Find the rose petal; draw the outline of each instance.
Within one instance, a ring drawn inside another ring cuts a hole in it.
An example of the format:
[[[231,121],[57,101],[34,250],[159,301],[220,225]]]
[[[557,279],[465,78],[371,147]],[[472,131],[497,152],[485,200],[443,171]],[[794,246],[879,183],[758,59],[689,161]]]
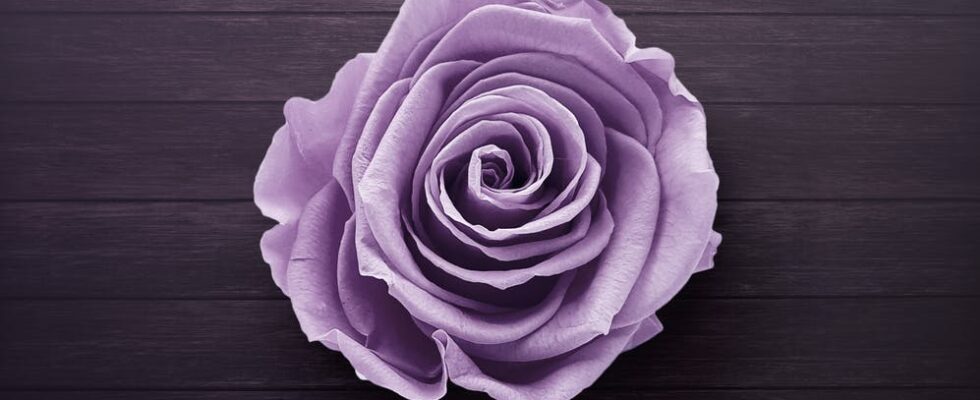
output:
[[[634,285],[648,258],[658,217],[655,199],[660,198],[660,183],[656,166],[652,157],[640,143],[618,132],[609,131],[609,158],[621,162],[611,163],[604,179],[603,186],[616,227],[605,251],[594,264],[577,270],[577,277],[568,290],[563,303],[552,319],[531,334],[518,340],[500,344],[460,345],[470,353],[510,361],[526,361],[552,357],[572,350],[609,331],[615,318],[631,294],[637,290]],[[645,202],[648,206],[636,207],[637,202]]]
[[[409,202],[412,165],[416,165],[418,155],[426,141],[428,129],[437,117],[437,112],[442,102],[442,93],[463,75],[474,68],[474,63],[445,63],[428,71],[419,82],[410,88],[403,102],[395,113],[391,122],[384,131],[378,129],[365,132],[355,157],[367,164],[362,177],[356,182],[357,188],[355,199],[357,211],[365,216],[372,232],[378,237],[377,241],[388,256],[411,259],[402,234],[401,223],[402,205]],[[377,147],[371,146],[376,141]],[[397,269],[403,266],[395,265]]]
[[[713,257],[714,257],[721,242],[722,237],[719,233],[712,231],[705,249],[694,272],[701,272],[713,268],[714,264]]]
[[[664,133],[655,144],[656,158],[662,181],[661,218],[647,265],[640,276],[627,304],[617,318],[615,326],[631,325],[650,315],[675,295],[702,263],[702,259],[712,241],[719,242],[721,237],[711,230],[717,206],[718,177],[714,171],[707,151],[704,113],[698,103],[691,103],[683,97],[665,94],[665,104],[669,105]]]
[[[419,71],[427,71],[431,65],[423,69],[405,67],[418,62],[410,61],[428,50],[426,38],[439,37],[438,33],[452,26],[472,10],[490,3],[508,4],[516,2],[511,0],[406,0],[402,5],[398,15],[375,55],[375,59],[365,74],[366,78],[354,99],[348,126],[338,149],[338,156],[334,161],[333,174],[348,196],[348,200],[353,204],[355,182],[352,175],[352,165],[356,148],[375,105],[384,93],[397,81],[415,74]]]
[[[484,62],[511,54],[537,52],[568,56],[612,84],[625,95],[636,100],[635,104],[648,112],[642,113],[649,137],[654,136],[661,130],[661,117],[659,113],[659,101],[644,81],[630,65],[624,62],[623,56],[598,32],[589,20],[564,17],[500,5],[488,5],[472,11],[456,24],[433,49],[420,68],[424,70],[442,62],[464,59]]]
[[[289,259],[296,236],[297,226],[296,222],[292,222],[287,224],[279,224],[266,231],[263,235],[260,242],[260,246],[263,259],[271,268],[272,277],[277,286],[288,296],[288,287],[287,272]]]
[[[339,69],[328,94],[315,102],[300,98],[289,99],[285,107],[286,124],[276,134],[258,171],[254,185],[255,203],[265,215],[282,223],[293,221],[299,215],[309,198],[326,183],[329,176],[329,167],[333,162],[335,152],[344,132],[351,109],[350,98],[358,92],[372,58],[371,54],[360,54]]]
[[[636,326],[617,329],[599,337],[567,354],[546,360],[526,363],[501,363],[475,359],[457,344],[454,337],[441,330],[435,331],[431,336],[443,346],[446,370],[451,380],[456,384],[467,389],[485,392],[497,399],[533,400],[570,399],[592,384],[623,350],[627,345],[637,328]]]
[[[342,310],[336,284],[337,258],[344,227],[344,222],[350,214],[345,202],[337,202],[339,187],[334,183],[324,187],[310,200],[300,219],[286,275],[293,307],[301,327],[311,341],[318,340],[331,330],[340,329],[346,334],[363,340],[362,336],[351,327],[348,320]]]
[[[636,331],[623,351],[628,351],[649,340],[658,334],[663,331],[663,325],[656,316],[651,316],[638,323],[638,326]]]
[[[549,11],[557,15],[588,19],[609,43],[613,47],[621,54],[626,54],[635,47],[636,37],[628,28],[623,20],[615,15],[609,7],[597,0],[575,0],[567,2],[559,2],[562,7],[551,7]]]
[[[561,182],[568,182],[556,198],[560,201],[574,191],[581,189],[579,194],[568,204],[557,203],[556,208],[560,207],[558,212],[549,213],[516,228],[500,228],[492,230],[465,220],[443,191],[440,196],[438,205],[429,197],[429,206],[443,213],[461,227],[487,240],[497,241],[510,239],[516,236],[538,233],[569,221],[577,215],[591,200],[597,186],[598,178],[598,165],[591,157],[587,156],[583,134],[573,114],[542,91],[528,86],[512,86],[491,91],[471,100],[454,112],[441,128],[454,126],[476,116],[493,114],[503,112],[515,112],[534,115],[556,131],[550,138],[558,143],[555,154],[567,158],[559,165],[574,168],[562,174]],[[446,226],[450,223],[437,211],[436,215]],[[577,182],[584,172],[591,172],[584,174],[584,184],[580,188]],[[550,208],[546,208],[542,213],[549,212]],[[434,141],[430,146],[439,143]]]
[[[413,317],[433,326],[438,326],[457,337],[476,343],[504,343],[514,341],[531,333],[551,318],[559,307],[574,274],[563,276],[545,299],[539,305],[510,312],[495,314],[480,313],[461,308],[437,297],[405,278],[401,271],[415,272],[419,268],[408,252],[390,252],[382,253],[381,245],[372,235],[376,230],[368,230],[366,216],[358,215],[357,246],[361,274],[383,280],[388,285],[389,293],[401,303]],[[399,268],[394,268],[392,264],[398,264]]]
[[[285,125],[277,131],[262,163],[259,168],[254,185],[254,201],[264,215],[281,223],[295,222],[307,201],[326,181],[327,177],[322,175],[303,160],[296,146],[289,126]]]
[[[498,184],[511,184],[516,174],[533,179],[535,173],[533,169],[534,158],[526,145],[521,132],[511,124],[497,120],[482,120],[468,128],[448,144],[432,163],[432,168],[428,173],[430,179],[439,179],[441,190],[445,190],[445,175],[452,174],[457,177],[454,193],[450,194],[453,204],[458,204],[466,218],[479,224],[491,226],[507,226],[520,223],[534,215],[534,204],[516,203],[501,201],[499,194],[515,191],[520,189],[503,190],[486,186],[481,169],[485,152],[492,152],[505,162],[506,174]],[[468,157],[468,164],[463,160]],[[413,196],[417,195],[414,189]]]
[[[359,372],[380,385],[388,385],[396,390],[438,392],[441,378],[444,386],[438,349],[418,330],[407,312],[386,294],[383,283],[357,275],[358,284],[345,286],[346,295],[339,290],[336,277],[345,270],[356,269],[356,265],[341,262],[341,245],[351,246],[354,241],[345,239],[352,234],[353,225],[343,222],[350,213],[343,193],[337,182],[331,182],[312,198],[301,216],[287,274],[293,308],[302,329],[310,341],[321,341],[329,348],[343,352]],[[353,327],[349,317],[372,318],[375,322],[362,325],[361,332]],[[354,309],[362,314],[347,313],[353,301],[359,302]],[[351,287],[364,291],[351,296]],[[395,371],[397,379],[390,375]]]
[[[572,90],[587,102],[599,116],[604,125],[642,141],[648,136],[644,124],[644,119],[638,106],[642,106],[649,97],[653,95],[652,91],[641,89],[645,85],[640,76],[633,76],[628,87],[615,87],[601,76],[568,58],[557,54],[539,53],[516,53],[493,59],[480,66],[460,82],[449,97],[454,106],[464,100],[463,93],[468,92],[474,84],[509,73],[538,78]],[[660,110],[654,107],[643,106],[643,112],[659,114]],[[639,86],[641,90],[631,89]]]
[[[486,116],[467,127],[453,137],[439,151],[432,143],[421,156],[413,178],[412,195],[412,221],[420,225],[421,195],[424,189],[429,197],[439,197],[436,189],[440,187],[449,163],[471,151],[482,144],[495,143],[515,149],[527,181],[521,188],[504,191],[481,191],[480,200],[490,203],[501,211],[512,210],[516,213],[538,210],[551,199],[542,191],[538,191],[545,178],[550,175],[553,159],[552,149],[546,129],[540,121],[530,116],[513,113],[500,113]],[[432,141],[442,141],[437,131]]]
[[[505,289],[525,283],[535,277],[557,275],[586,264],[598,256],[605,248],[615,227],[603,199],[597,207],[598,223],[589,225],[585,233],[579,240],[567,244],[564,248],[541,261],[526,268],[495,270],[490,267],[481,267],[472,265],[460,266],[449,261],[428,247],[410,227],[409,230],[421,254],[435,266],[457,278],[470,282],[487,284],[498,289]],[[562,238],[575,236],[566,235]],[[583,213],[586,217],[590,213]]]
[[[600,118],[593,106],[577,93],[567,87],[545,79],[514,72],[507,72],[480,80],[468,88],[451,107],[464,99],[471,98],[479,94],[491,92],[509,87],[516,87],[525,86],[532,87],[541,91],[571,113],[583,132],[584,139],[588,153],[598,160],[600,166],[605,164],[606,150],[604,131],[604,127]],[[466,84],[466,80],[479,72],[480,68],[476,68],[460,85]]]
[[[377,385],[391,390],[406,398],[422,400],[434,400],[442,398],[446,394],[448,374],[441,370],[438,378],[422,380],[410,375],[399,369],[394,367],[375,352],[367,348],[362,344],[337,330],[331,330],[323,340],[336,343],[336,350],[340,351],[351,364],[358,376]],[[437,349],[441,353],[442,349]]]
[[[491,94],[485,94],[468,102],[454,112],[436,131],[419,161],[420,169],[417,170],[413,183],[423,186],[427,205],[443,226],[465,242],[471,242],[460,229],[466,229],[472,231],[470,223],[460,215],[452,201],[448,199],[441,155],[460,140],[476,143],[481,139],[478,135],[470,135],[471,130],[467,128],[453,138],[453,132],[467,125],[469,121],[478,121],[492,119],[502,120],[524,128],[528,131],[526,136],[534,143],[535,149],[534,153],[538,168],[534,172],[534,179],[522,188],[511,193],[501,193],[489,194],[480,200],[490,204],[501,204],[499,210],[516,209],[535,212],[554,198],[554,191],[542,185],[551,178],[554,158],[554,150],[550,136],[543,122],[534,116],[513,112],[514,109],[525,112],[533,111],[529,106],[512,99]],[[413,190],[413,220],[420,221],[419,214],[421,212],[418,185]],[[455,224],[445,213],[447,208],[455,218]],[[422,166],[428,165],[431,159],[432,169],[422,170]],[[564,152],[568,149],[560,148]]]

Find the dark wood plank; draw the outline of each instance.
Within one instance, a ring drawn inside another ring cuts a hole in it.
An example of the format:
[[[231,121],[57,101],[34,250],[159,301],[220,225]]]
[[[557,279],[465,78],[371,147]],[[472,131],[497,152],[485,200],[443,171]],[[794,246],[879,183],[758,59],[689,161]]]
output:
[[[275,130],[283,123],[281,103],[238,104],[109,104],[0,104],[0,166],[1,199],[250,199],[254,175]],[[708,105],[709,146],[721,180],[720,197],[724,199],[757,199],[980,198],[980,186],[976,185],[980,163],[975,151],[980,145],[980,106],[886,106]]]
[[[9,12],[380,12],[396,12],[403,0],[360,0],[355,2],[338,0],[189,0],[166,1],[146,0],[91,0],[82,2],[67,0],[2,0],[0,4],[0,11]],[[842,13],[865,14],[947,14],[978,13],[977,3],[967,0],[875,0],[858,2],[843,0],[835,0],[815,2],[799,0],[759,1],[689,0],[670,0],[660,1],[638,0],[603,0],[616,12],[633,13],[637,12],[668,13]]]
[[[0,16],[0,47],[4,61],[0,66],[0,101],[145,101],[282,100],[295,95],[314,97],[322,94],[336,69],[357,52],[373,52],[387,30],[394,15],[323,15],[145,14],[25,15],[9,14]],[[625,18],[644,45],[659,45],[678,56],[680,77],[700,98],[708,102],[899,103],[976,103],[980,84],[972,77],[980,67],[980,17],[879,17],[708,15],[638,15]]]
[[[261,257],[258,244],[262,232],[274,223],[265,219],[250,202],[226,203],[28,203],[0,205],[0,273],[3,296],[18,297],[107,297],[142,298],[152,297],[209,298],[282,297]]]
[[[976,363],[976,338],[980,333],[975,314],[980,299],[901,299],[681,300],[673,302],[661,312],[667,330],[651,343],[623,355],[596,384],[594,388],[845,388],[859,386],[892,387],[973,387],[980,378],[980,364]],[[341,356],[304,340],[286,301],[8,301],[0,304],[0,316],[4,327],[0,344],[0,387],[7,389],[260,389],[366,388]]]
[[[0,298],[282,298],[259,254],[258,238],[272,223],[260,216],[251,203],[12,203],[0,204]],[[682,294],[684,298],[774,296],[980,296],[980,250],[974,240],[980,224],[980,204],[955,202],[910,203],[906,202],[722,202],[716,226],[725,236],[714,270],[696,276]]]
[[[117,104],[97,105],[81,104],[17,106],[7,104],[0,107],[0,169],[5,171],[0,180],[5,187],[0,197],[7,199],[28,198],[70,198],[79,199],[122,198],[209,199],[250,198],[255,174],[276,129],[283,124],[282,104],[255,105],[251,104],[218,105],[210,104],[135,105]]]
[[[980,394],[980,389],[875,389],[780,389],[758,390],[732,389],[702,390],[673,390],[655,389],[633,390],[612,390],[590,389],[577,398],[596,400],[824,400],[829,399],[848,400],[975,400]],[[307,399],[362,400],[400,399],[393,393],[379,389],[373,390],[353,390],[231,391],[20,391],[0,391],[0,395],[10,399],[23,400],[126,400],[132,399],[153,400],[303,400]],[[446,399],[490,399],[480,394],[465,391],[457,387],[451,387]]]
[[[980,107],[956,107],[906,106],[901,107],[839,106],[707,105],[709,148],[721,181],[719,196],[724,199],[765,198],[794,199],[804,198],[845,199],[880,198],[931,198],[940,197],[977,198],[980,194],[980,185],[975,184],[980,176],[980,159],[965,148],[980,148]]]

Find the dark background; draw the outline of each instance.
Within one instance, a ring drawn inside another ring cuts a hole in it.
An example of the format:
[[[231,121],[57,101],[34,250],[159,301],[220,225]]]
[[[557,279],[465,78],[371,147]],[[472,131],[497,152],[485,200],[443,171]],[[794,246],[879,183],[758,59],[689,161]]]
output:
[[[273,222],[262,218],[250,200],[253,175],[282,118],[282,102],[292,96],[321,97],[339,66],[356,53],[374,51],[396,15],[398,0],[216,0],[0,0],[0,398],[9,399],[387,399],[392,394],[359,381],[343,357],[305,339],[259,255],[258,238]],[[681,79],[705,104],[709,122],[709,145],[722,181],[717,229],[726,236],[713,271],[697,276],[661,314],[667,330],[653,341],[623,356],[581,397],[605,399],[980,399],[980,124],[980,3],[968,0],[776,1],[670,0],[608,0],[639,37],[640,46],[661,46],[676,55]],[[448,398],[465,396],[454,387]]]

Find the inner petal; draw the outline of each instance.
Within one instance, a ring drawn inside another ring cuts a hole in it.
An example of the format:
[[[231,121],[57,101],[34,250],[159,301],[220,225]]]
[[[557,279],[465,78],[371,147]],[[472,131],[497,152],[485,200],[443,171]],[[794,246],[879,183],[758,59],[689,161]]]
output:
[[[460,206],[445,192],[435,196],[438,200],[434,206],[450,220],[445,222],[456,225],[474,237],[484,241],[500,241],[528,235],[537,235],[570,221],[591,199],[594,193],[594,186],[579,192],[580,179],[585,177],[587,166],[595,161],[587,153],[583,132],[574,115],[560,103],[543,92],[529,86],[512,86],[494,90],[477,97],[481,99],[493,100],[493,104],[507,107],[516,112],[534,115],[547,126],[550,138],[553,142],[557,162],[551,176],[547,181],[546,187],[559,190],[554,199],[533,218],[522,221],[517,225],[498,227],[485,226],[469,219],[459,211]],[[559,217],[551,212],[563,208],[575,202],[575,207],[567,208]],[[577,197],[582,197],[581,201],[571,201]]]
[[[494,226],[518,225],[532,217],[549,198],[540,198],[542,192],[522,193],[539,184],[533,182],[548,174],[547,160],[552,159],[550,148],[541,148],[548,142],[536,137],[537,133],[503,120],[480,120],[467,127],[444,147],[435,158],[425,181],[426,196],[448,196],[451,202],[460,206],[459,212],[470,217],[472,222]]]
[[[487,145],[477,149],[472,153],[468,169],[468,185],[472,187],[492,189],[505,189],[510,188],[514,177],[514,166],[509,152],[495,145]]]
[[[444,169],[440,187],[456,206],[460,213],[470,222],[492,227],[519,225],[533,215],[534,211],[521,208],[502,207],[487,200],[490,191],[510,191],[515,190],[510,186],[514,183],[515,169],[509,152],[493,144],[478,147],[471,154],[468,165],[460,165],[455,173]],[[528,171],[522,171],[519,175],[518,182],[524,181]]]

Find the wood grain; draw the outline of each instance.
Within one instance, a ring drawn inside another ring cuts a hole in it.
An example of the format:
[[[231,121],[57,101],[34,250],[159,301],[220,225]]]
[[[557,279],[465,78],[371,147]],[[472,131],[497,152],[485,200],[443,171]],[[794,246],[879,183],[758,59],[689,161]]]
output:
[[[168,203],[0,203],[0,298],[282,298],[259,254],[258,239],[272,224],[250,202]],[[682,297],[905,296],[980,296],[980,271],[976,264],[980,251],[973,240],[980,227],[980,202],[915,202],[722,202],[715,227],[725,235],[715,270],[695,276]]]
[[[8,134],[0,136],[1,199],[250,199],[255,173],[275,130],[283,123],[281,103],[239,104],[111,104],[0,104],[0,128]],[[975,184],[980,161],[975,152],[980,145],[980,106],[900,106],[708,105],[709,147],[722,183],[719,196],[723,199],[855,199],[980,198],[980,186]]]
[[[653,342],[623,355],[595,384],[596,388],[754,388],[795,386],[829,388],[861,386],[945,387],[973,385],[980,376],[980,365],[973,363],[973,342],[980,332],[975,316],[980,299],[811,299],[679,300],[660,312],[667,330]],[[7,389],[42,388],[61,389],[217,389],[234,388],[279,389],[364,388],[342,356],[305,341],[285,301],[10,301],[0,304],[0,316],[5,327],[0,348],[0,387]]]
[[[281,103],[290,96],[322,96],[338,66],[357,53],[376,50],[402,0],[0,0],[0,399],[52,399],[391,399],[393,394],[358,380],[343,357],[305,340],[284,297],[273,284],[256,243],[270,223],[250,204],[252,178],[275,129],[282,123]],[[980,399],[980,319],[980,248],[975,243],[980,224],[980,131],[980,2],[969,0],[768,1],[680,0],[605,0],[636,31],[640,46],[661,46],[677,56],[680,78],[707,105],[710,149],[722,181],[717,227],[725,236],[714,270],[698,275],[660,314],[667,328],[657,339],[625,355],[581,398],[641,400]],[[452,386],[448,398],[487,398]]]
[[[616,13],[710,13],[714,14],[741,13],[818,13],[837,14],[842,13],[865,14],[980,14],[976,3],[968,0],[874,0],[857,2],[844,0],[828,0],[817,2],[801,0],[755,1],[696,0],[604,0]],[[177,0],[166,1],[146,0],[90,0],[82,2],[67,0],[2,0],[0,4],[0,11],[7,12],[396,12],[403,0],[361,0],[357,1],[329,0]]]
[[[86,14],[9,14],[0,16],[0,44],[6,60],[0,66],[0,101],[281,101],[291,96],[317,97],[325,92],[337,67],[357,53],[375,51],[394,16],[384,15]],[[972,76],[980,67],[980,49],[971,38],[980,37],[980,17],[908,17],[644,15],[625,18],[643,46],[659,45],[677,56],[679,76],[694,93],[708,102],[879,103],[976,103],[980,85]]]

